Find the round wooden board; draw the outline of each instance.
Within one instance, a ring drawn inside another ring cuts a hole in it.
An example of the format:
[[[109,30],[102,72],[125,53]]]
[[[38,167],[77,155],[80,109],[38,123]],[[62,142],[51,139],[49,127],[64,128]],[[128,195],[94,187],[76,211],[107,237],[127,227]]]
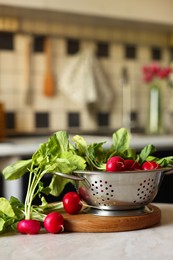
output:
[[[113,232],[128,231],[142,229],[151,227],[159,223],[161,219],[161,210],[157,207],[149,204],[150,210],[151,208],[153,212],[138,216],[100,216],[94,215],[90,213],[80,213],[75,215],[71,215],[66,213],[62,213],[64,217],[65,221],[65,222],[64,226],[66,231],[75,232]]]

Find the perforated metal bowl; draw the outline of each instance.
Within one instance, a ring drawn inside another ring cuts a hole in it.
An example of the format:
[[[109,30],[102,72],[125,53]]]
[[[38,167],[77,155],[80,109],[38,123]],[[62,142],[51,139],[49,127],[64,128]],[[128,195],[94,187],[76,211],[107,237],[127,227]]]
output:
[[[157,170],[145,171],[136,171],[114,172],[92,171],[76,171],[71,175],[66,175],[61,173],[57,173],[64,177],[72,179],[76,181],[76,187],[82,199],[90,206],[97,209],[113,211],[121,210],[125,210],[138,209],[143,207],[153,201],[158,192],[160,186],[165,173],[172,172],[172,169],[155,169]]]

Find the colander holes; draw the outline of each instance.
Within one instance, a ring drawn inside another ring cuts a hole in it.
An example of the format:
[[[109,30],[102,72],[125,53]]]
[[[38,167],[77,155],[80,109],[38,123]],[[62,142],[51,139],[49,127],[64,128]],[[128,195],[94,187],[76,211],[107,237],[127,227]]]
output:
[[[104,191],[105,190],[101,190],[102,194]]]
[[[144,180],[144,184],[146,181],[147,180]]]
[[[142,187],[145,188],[145,185]]]
[[[139,191],[140,191],[140,188],[136,189]]]
[[[112,193],[110,196],[113,197]]]
[[[106,190],[108,190],[108,187],[105,187]]]
[[[109,185],[109,187],[112,187],[112,185]]]
[[[107,181],[105,181],[105,184],[107,184]]]
[[[107,196],[109,196],[109,193],[106,193]]]
[[[102,180],[99,181],[102,182]]]
[[[97,184],[97,181],[94,182]]]
[[[104,185],[100,184],[100,188],[101,187]]]
[[[91,185],[94,186],[94,184]]]
[[[144,184],[140,183],[140,187],[141,186]]]

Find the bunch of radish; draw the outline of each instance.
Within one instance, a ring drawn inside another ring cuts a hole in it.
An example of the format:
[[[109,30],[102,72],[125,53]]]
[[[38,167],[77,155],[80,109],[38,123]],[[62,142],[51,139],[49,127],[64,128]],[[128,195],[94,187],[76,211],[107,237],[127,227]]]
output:
[[[146,161],[141,165],[136,161],[132,159],[125,159],[119,156],[114,156],[109,159],[108,160],[106,164],[106,171],[109,172],[125,171],[146,170],[152,170],[160,168],[160,165],[154,161]]]
[[[60,233],[64,231],[64,219],[63,215],[58,212],[54,211],[46,215],[43,221],[44,228],[45,228],[47,232],[54,234]],[[70,214],[74,214],[78,213],[81,209],[82,207],[82,203],[79,194],[76,192],[72,191],[65,194],[63,198],[63,206],[65,211]],[[33,219],[24,219],[20,221],[19,221],[17,225],[17,229],[19,233],[24,234],[36,234],[40,233],[41,225],[40,221]]]

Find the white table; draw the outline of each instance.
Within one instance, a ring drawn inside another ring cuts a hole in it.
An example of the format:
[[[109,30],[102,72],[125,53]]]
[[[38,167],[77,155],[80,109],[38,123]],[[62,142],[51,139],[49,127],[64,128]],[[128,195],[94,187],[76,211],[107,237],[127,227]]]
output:
[[[6,234],[0,236],[0,259],[13,260],[48,260],[46,259],[57,260],[101,260],[129,260],[133,259],[140,260],[146,259],[159,260],[173,260],[173,204],[154,204],[161,209],[162,214],[161,223],[154,227],[142,230],[124,232],[104,233],[75,233],[47,234],[44,233],[36,235]]]

